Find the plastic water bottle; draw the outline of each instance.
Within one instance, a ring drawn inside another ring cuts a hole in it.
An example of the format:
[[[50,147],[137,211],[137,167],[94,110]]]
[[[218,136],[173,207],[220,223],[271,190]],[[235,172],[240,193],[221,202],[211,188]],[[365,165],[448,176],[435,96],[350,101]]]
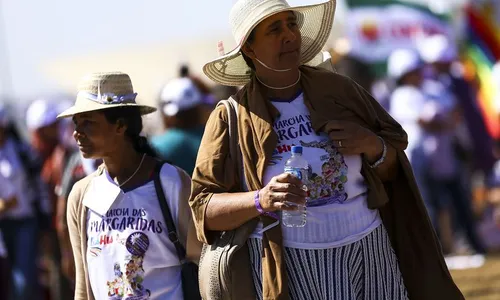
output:
[[[300,146],[292,146],[291,150],[292,156],[288,160],[285,165],[284,172],[291,174],[295,176],[301,180],[304,185],[303,189],[306,189],[307,178],[308,172],[308,163],[302,156],[303,148]],[[285,226],[290,227],[304,227],[306,223],[306,205],[298,205],[294,203],[288,203],[286,204],[298,206],[298,209],[294,211],[282,211],[282,221]]]

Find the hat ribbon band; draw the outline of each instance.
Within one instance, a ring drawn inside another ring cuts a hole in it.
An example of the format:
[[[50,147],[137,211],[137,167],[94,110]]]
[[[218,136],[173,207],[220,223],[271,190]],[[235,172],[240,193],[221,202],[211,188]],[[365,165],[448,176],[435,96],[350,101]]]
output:
[[[106,93],[98,94],[98,95],[82,91],[78,93],[78,97],[83,97],[89,100],[96,102],[100,104],[136,104],[135,98],[136,100],[137,93],[122,95],[116,95],[113,93]]]

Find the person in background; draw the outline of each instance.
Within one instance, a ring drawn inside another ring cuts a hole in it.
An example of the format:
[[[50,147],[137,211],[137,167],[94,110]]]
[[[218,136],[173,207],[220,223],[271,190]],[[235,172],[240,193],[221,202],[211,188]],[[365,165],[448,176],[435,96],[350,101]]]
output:
[[[8,296],[10,293],[10,285],[11,281],[10,270],[10,266],[8,258],[8,254],[1,229],[0,230],[0,295]],[[10,183],[7,178],[0,174],[0,215],[9,210],[17,206],[17,200],[15,195],[15,191]],[[0,102],[0,128],[6,128],[10,122],[4,104]]]
[[[180,66],[179,73],[179,78],[187,78],[191,80],[196,86],[202,95],[210,95],[211,93],[210,89],[199,77],[192,75],[188,66],[188,65],[184,64]]]
[[[212,89],[202,80],[198,77],[191,74],[188,66],[183,64],[180,68],[179,75],[180,78],[187,78],[191,80],[198,89],[202,95],[202,101],[198,108],[199,112],[199,120],[200,124],[205,125],[208,119],[210,114],[213,110],[217,100],[214,94]]]
[[[42,246],[43,263],[47,270],[48,279],[47,286],[51,298],[56,299],[66,299],[72,296],[71,285],[62,272],[61,265],[61,250],[56,228],[57,201],[60,191],[63,170],[73,150],[70,146],[66,144],[62,138],[64,129],[67,124],[62,123],[57,120],[57,115],[60,109],[54,102],[44,98],[39,98],[32,102],[28,108],[26,115],[26,119],[27,127],[31,137],[33,148],[38,152],[42,159],[42,164],[41,177],[47,187],[50,201],[51,209],[54,212],[49,221],[46,230],[46,234],[43,235]]]
[[[462,231],[473,251],[483,255],[486,251],[483,243],[478,236],[476,225],[471,206],[471,194],[469,189],[470,175],[466,170],[463,159],[456,148],[462,147],[456,135],[461,119],[460,112],[454,95],[443,85],[439,81],[426,80],[422,87],[426,100],[421,115],[421,123],[425,133],[421,147],[428,163],[426,170],[427,183],[429,190],[430,202],[438,202],[447,203],[444,207],[447,219],[443,219],[443,230],[447,230],[450,240],[449,250],[455,253],[457,249],[455,231]]]
[[[448,91],[455,97],[458,109],[463,120],[463,128],[459,127],[458,138],[460,143],[455,144],[456,149],[464,161],[469,158],[464,153],[467,149],[467,142],[470,140],[472,156],[470,159],[472,163],[470,171],[479,171],[485,174],[489,174],[494,163],[495,159],[490,150],[493,146],[493,140],[489,134],[476,97],[477,91],[465,80],[463,69],[459,62],[457,47],[449,38],[443,35],[434,35],[423,40],[420,49],[421,55],[424,61],[432,67],[429,76],[443,84]]]
[[[398,87],[394,91],[391,97],[390,110],[392,116],[399,121],[408,133],[409,139],[408,153],[415,175],[435,229],[439,233],[445,254],[453,252],[453,233],[451,228],[453,212],[457,215],[458,224],[466,233],[469,243],[477,253],[484,253],[485,249],[477,235],[467,196],[466,191],[462,189],[459,164],[453,148],[453,134],[457,123],[455,113],[455,99],[439,82],[425,81],[422,72],[424,65],[417,51],[409,50],[396,50],[388,59],[388,71],[390,75],[396,82]]]
[[[2,232],[0,229],[0,295],[7,297],[10,293],[11,290],[10,286],[11,280],[9,259]],[[17,200],[14,189],[11,184],[7,178],[0,174],[0,215],[1,215],[11,210],[17,206]]]
[[[51,211],[46,188],[40,177],[41,163],[37,154],[21,137],[14,123],[6,117],[7,109],[2,103],[0,107],[0,114],[2,121],[0,125],[0,177],[9,184],[2,184],[2,193],[6,193],[9,185],[14,191],[15,201],[9,200],[7,195],[0,195],[4,199],[1,203],[0,222],[0,229],[3,235],[11,268],[10,280],[12,284],[10,295],[3,295],[4,299],[25,300],[40,299],[41,292],[38,278],[37,265],[40,218],[46,221]],[[44,225],[46,222],[41,221]]]
[[[423,106],[425,102],[425,97],[421,89],[421,86],[423,82],[422,69],[424,65],[416,51],[400,49],[393,52],[388,59],[387,68],[388,77],[393,81],[395,88],[391,94],[390,103],[390,113],[403,127],[408,135],[408,146],[405,151],[412,165],[414,172],[419,173],[416,167],[423,165],[420,159],[419,147],[422,137],[422,129],[420,123],[420,110]]]
[[[160,108],[166,130],[163,134],[152,138],[151,143],[155,149],[162,158],[183,169],[189,174],[192,174],[202,136],[204,130],[204,126],[200,121],[200,107],[202,104],[203,96],[197,86],[190,78],[185,77],[173,79],[166,84],[162,90],[160,96]]]
[[[397,49],[389,56],[387,68],[389,78],[395,87],[390,97],[389,106],[389,112],[403,127],[408,135],[408,145],[406,152],[412,166],[416,181],[434,227],[439,237],[445,252],[450,252],[452,247],[452,238],[450,230],[450,215],[449,211],[445,209],[447,202],[443,199],[436,199],[439,201],[430,201],[433,199],[430,194],[427,174],[428,162],[427,158],[424,153],[422,146],[425,133],[423,126],[427,123],[422,117],[422,111],[426,101],[426,97],[422,90],[422,85],[424,81],[423,72],[424,64],[417,51],[402,49]]]
[[[465,236],[473,250],[480,253],[484,252],[484,247],[477,237],[474,214],[472,209],[473,189],[472,183],[473,175],[479,175],[483,178],[491,173],[495,159],[492,153],[492,139],[487,130],[476,96],[477,92],[472,87],[464,78],[463,66],[459,62],[457,46],[447,37],[443,35],[434,35],[423,40],[422,44],[419,48],[421,56],[430,68],[423,86],[424,92],[430,90],[429,97],[438,101],[441,108],[448,112],[451,127],[446,129],[440,136],[436,136],[435,144],[441,148],[430,152],[435,154],[434,166],[438,175],[438,180],[430,183],[433,187],[439,188],[435,192],[440,191],[439,179],[447,179],[449,187],[444,190],[444,194],[436,197],[446,197],[446,191],[454,190],[453,186],[458,187],[457,196],[449,196],[452,203],[452,207],[455,212],[454,227],[457,231],[465,226]],[[445,167],[451,163],[454,170]],[[432,86],[442,86],[437,89]]]

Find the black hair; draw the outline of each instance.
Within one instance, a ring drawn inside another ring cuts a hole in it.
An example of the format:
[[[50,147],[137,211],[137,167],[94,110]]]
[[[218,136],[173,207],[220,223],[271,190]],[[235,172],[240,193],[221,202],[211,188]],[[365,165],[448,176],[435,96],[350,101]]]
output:
[[[242,50],[240,50],[241,54],[247,65],[252,71],[255,71],[255,66],[251,58],[250,59],[247,55],[246,56]],[[255,38],[255,29],[253,29],[250,33],[245,43],[252,44]]]
[[[160,156],[157,153],[149,143],[146,137],[139,135],[142,131],[143,127],[141,112],[139,107],[129,106],[124,107],[118,107],[101,110],[108,122],[113,123],[117,123],[121,118],[127,127],[125,134],[131,141],[135,150],[140,153],[144,153],[152,157],[157,158]]]
[[[188,77],[190,76],[189,67],[186,65],[182,65],[179,70],[179,75],[181,78]]]

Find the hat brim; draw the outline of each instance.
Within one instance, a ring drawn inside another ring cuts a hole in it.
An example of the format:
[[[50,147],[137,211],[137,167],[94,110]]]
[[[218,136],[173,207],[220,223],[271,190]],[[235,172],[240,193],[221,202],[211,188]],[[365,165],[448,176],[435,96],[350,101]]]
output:
[[[139,104],[130,103],[114,104],[102,104],[88,100],[84,99],[79,101],[78,97],[75,105],[64,111],[56,117],[59,119],[72,117],[75,115],[87,112],[91,112],[113,108],[122,107],[139,107],[141,115],[146,115],[154,112],[157,110],[155,107]]]
[[[336,0],[330,0],[319,4],[303,6],[291,7],[272,12],[271,14],[265,15],[256,22],[248,34],[261,22],[265,19],[273,15],[286,11],[298,12],[300,17],[299,24],[301,24],[300,31],[302,36],[301,57],[301,64],[306,64],[317,56],[323,49],[330,35],[333,23],[336,7]],[[244,85],[250,80],[252,72],[241,55],[241,47],[247,38],[246,36],[238,46],[228,53],[206,64],[203,68],[205,75],[213,81],[223,85],[232,86],[240,86]]]

